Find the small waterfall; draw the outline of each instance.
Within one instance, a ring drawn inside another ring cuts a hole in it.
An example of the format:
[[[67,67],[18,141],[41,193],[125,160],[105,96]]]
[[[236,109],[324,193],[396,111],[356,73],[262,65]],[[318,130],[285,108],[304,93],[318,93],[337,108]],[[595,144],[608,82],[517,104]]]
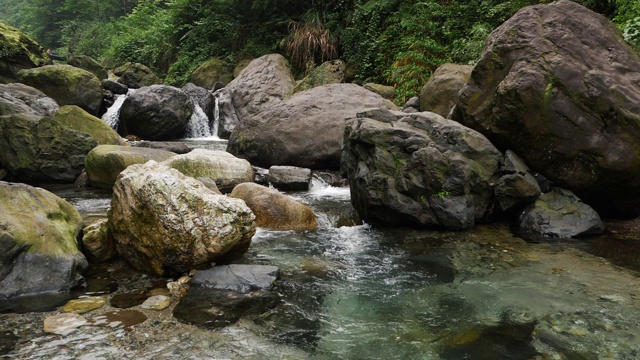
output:
[[[193,105],[193,112],[185,130],[185,134],[187,138],[196,138],[211,137],[212,133],[209,124],[209,120],[206,114],[200,106],[194,101],[192,101]]]
[[[218,137],[219,132],[220,114],[219,103],[219,99],[216,95],[215,97],[214,120],[213,119],[212,130],[212,134],[216,137]]]
[[[113,105],[108,108],[101,118],[107,124],[112,128],[117,130],[117,127],[119,123],[119,113],[122,106],[126,98],[130,95],[136,90],[130,88],[126,94],[121,94],[115,95],[116,99],[113,104]]]

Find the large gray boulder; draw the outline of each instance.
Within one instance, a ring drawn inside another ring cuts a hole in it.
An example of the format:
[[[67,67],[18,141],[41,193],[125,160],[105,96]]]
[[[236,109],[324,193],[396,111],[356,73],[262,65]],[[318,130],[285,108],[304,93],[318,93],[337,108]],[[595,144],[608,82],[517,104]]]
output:
[[[109,227],[114,238],[119,255],[139,270],[158,275],[175,275],[195,269],[209,268],[212,261],[230,260],[240,257],[248,248],[255,231],[255,217],[243,201],[216,194],[207,188],[199,181],[166,166],[151,161],[141,165],[133,165],[122,172],[115,184],[111,207],[108,213]]]
[[[41,116],[52,116],[58,111],[59,107],[55,101],[39,90],[23,84],[17,83],[11,83],[9,84],[0,84],[0,116],[5,115],[19,114]]]
[[[268,171],[267,178],[268,182],[275,188],[283,190],[305,191],[310,189],[312,177],[312,172],[310,169],[288,166],[271,166]]]
[[[267,168],[273,165],[288,165],[316,169],[335,169],[339,168],[343,137],[346,120],[361,111],[372,108],[397,109],[392,102],[355,84],[331,84],[313,88],[297,94],[283,101],[274,104],[266,110],[250,118],[243,118],[229,140],[228,151],[234,154],[248,159],[252,164]]]
[[[349,177],[353,205],[363,220],[371,224],[394,225],[413,225],[429,227],[444,227],[454,229],[469,229],[485,214],[493,196],[493,183],[503,155],[481,134],[436,114],[427,112],[409,114],[382,110],[374,110],[358,114],[346,129],[341,171]]]
[[[231,135],[240,122],[235,108],[233,102],[230,90],[226,87],[216,91],[213,94],[218,104],[219,117],[218,136],[224,139],[229,139]],[[210,118],[214,121],[214,115]]]
[[[153,85],[139,89],[126,98],[119,112],[120,120],[118,130],[124,136],[131,134],[136,135],[144,140],[170,140],[182,137],[193,111],[193,106],[191,100],[187,94],[178,88],[164,85]]]
[[[251,182],[254,178],[254,171],[250,163],[246,160],[238,158],[226,152],[202,149],[195,149],[191,152],[173,157],[163,162],[163,164],[179,171],[185,175],[195,178],[204,177],[209,178],[214,181],[220,191],[224,193],[231,192],[236,185],[246,182]]]
[[[468,83],[461,91],[461,95],[453,115],[454,119],[483,133],[502,150],[511,149],[520,155],[532,168],[560,186],[572,190],[586,202],[601,212],[630,216],[640,214],[640,85],[640,59],[637,53],[625,43],[616,27],[605,18],[571,1],[562,0],[548,5],[539,5],[524,8],[493,32],[488,39],[481,59],[475,67]]]
[[[159,149],[112,145],[100,145],[91,150],[88,154],[85,160],[85,169],[92,186],[99,188],[111,189],[115,183],[119,174],[130,165],[147,163],[147,161],[152,160],[159,162],[166,160],[176,155],[176,153]]]
[[[471,65],[459,65],[447,63],[438,67],[420,91],[420,111],[428,111],[436,113],[444,117],[448,117],[451,111],[457,102],[460,89],[464,86],[469,79],[473,68]]]
[[[23,182],[73,182],[83,169],[86,156],[97,144],[96,140],[86,133],[71,129],[50,118],[41,118],[36,116],[18,115],[0,116],[0,167],[7,169],[13,180]]]
[[[541,195],[542,191],[538,183],[528,167],[516,154],[508,149],[505,154],[505,158],[500,170],[502,174],[496,183],[495,188],[496,201],[502,210],[507,210],[519,204],[535,202],[534,201]]]
[[[102,104],[103,92],[100,80],[95,75],[88,71],[68,65],[48,65],[41,67],[32,69],[22,70],[18,73],[18,80],[22,83],[37,88],[56,101],[58,105],[62,106],[67,105],[76,105],[93,115],[98,115]]]
[[[600,234],[604,231],[604,226],[597,212],[588,205],[583,203],[577,196],[570,191],[559,188],[553,188],[551,192],[543,194],[532,204],[527,207],[518,218],[517,225],[518,232],[523,235],[567,238],[579,236]]]
[[[82,226],[82,217],[72,205],[48,191],[23,184],[15,184],[0,181],[0,301],[19,296],[67,291],[83,282],[81,274],[88,265],[86,259],[78,249],[76,240]]]

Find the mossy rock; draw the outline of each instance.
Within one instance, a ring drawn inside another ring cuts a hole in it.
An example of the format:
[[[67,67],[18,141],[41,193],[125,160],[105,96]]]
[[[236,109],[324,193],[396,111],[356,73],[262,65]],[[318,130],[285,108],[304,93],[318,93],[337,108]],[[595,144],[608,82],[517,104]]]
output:
[[[16,28],[4,23],[0,23],[0,83],[8,83],[16,81],[18,71],[51,64],[53,63],[46,53],[45,49],[34,40]]]
[[[113,70],[114,75],[119,76],[117,81],[122,84],[123,84],[132,89],[159,84],[162,84],[162,81],[151,69],[144,65],[139,63],[134,63],[128,62],[121,66],[120,66]]]
[[[325,62],[318,67],[314,69],[302,80],[297,84],[293,90],[294,94],[311,88],[328,84],[339,83],[344,82],[345,78],[346,64],[341,60],[334,60]]]
[[[217,82],[220,82],[226,85],[234,78],[232,69],[229,64],[218,58],[213,58],[200,65],[191,75],[191,82],[196,85],[208,89],[212,89]]]
[[[375,93],[376,93],[386,99],[393,100],[395,96],[395,88],[392,86],[383,85],[374,83],[367,83],[363,85],[364,88]]]
[[[119,145],[128,146],[128,143],[122,138],[108,125],[100,119],[88,113],[78,106],[72,105],[68,105],[62,107],[54,117],[53,120],[64,126],[88,134],[94,138],[99,145]]]
[[[143,164],[150,160],[154,160],[160,162],[168,159],[176,155],[175,153],[158,149],[135,147],[112,145],[101,145],[94,148],[87,156],[85,162],[85,168],[93,187],[111,189],[115,183],[119,174],[130,165],[137,164]]]
[[[108,73],[104,66],[94,59],[88,56],[84,55],[78,55],[72,57],[67,60],[67,64],[80,68],[84,69],[92,73],[101,80],[108,79]]]
[[[21,70],[18,74],[18,80],[22,83],[37,88],[56,101],[60,106],[69,105],[76,105],[81,107],[91,114],[98,114],[102,104],[103,92],[100,80],[95,75],[88,71],[68,65],[49,65],[41,67],[25,70]]]

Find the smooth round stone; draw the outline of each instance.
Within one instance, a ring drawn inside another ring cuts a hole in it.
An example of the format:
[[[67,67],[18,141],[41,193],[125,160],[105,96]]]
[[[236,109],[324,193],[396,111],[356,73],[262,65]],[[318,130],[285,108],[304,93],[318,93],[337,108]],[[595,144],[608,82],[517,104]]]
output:
[[[46,318],[44,322],[44,332],[47,333],[62,335],[67,335],[74,331],[78,328],[86,324],[87,324],[87,319],[80,315],[73,313],[64,313],[51,316]]]
[[[162,295],[155,295],[157,296],[152,296],[147,299],[140,307],[144,309],[157,310],[164,310],[170,305],[172,301],[170,297]]]
[[[100,308],[105,305],[106,301],[106,297],[97,297],[89,297],[71,300],[64,305],[61,310],[66,313],[74,313],[81,314]]]

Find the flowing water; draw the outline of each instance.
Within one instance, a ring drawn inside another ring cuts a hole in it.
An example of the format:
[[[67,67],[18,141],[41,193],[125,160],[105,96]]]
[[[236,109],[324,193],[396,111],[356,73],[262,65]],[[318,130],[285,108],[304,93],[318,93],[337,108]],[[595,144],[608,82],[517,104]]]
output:
[[[119,115],[120,109],[128,96],[135,92],[135,89],[129,89],[126,95],[124,94],[116,94],[114,103],[110,106],[104,114],[103,114],[101,119],[106,123],[113,129],[117,129],[119,121]]]
[[[506,225],[480,225],[471,232],[431,231],[401,228],[376,228],[360,223],[351,206],[349,189],[332,187],[315,178],[311,191],[288,194],[307,204],[318,214],[319,230],[306,232],[258,230],[242,263],[275,265],[281,267],[281,278],[274,289],[279,299],[278,305],[247,317],[224,329],[210,330],[179,322],[171,314],[171,308],[160,312],[141,310],[148,319],[130,327],[85,327],[65,337],[45,334],[41,330],[44,317],[56,313],[0,314],[0,354],[0,358],[63,359],[385,359],[636,359],[640,357],[639,256],[612,251],[606,244],[629,250],[638,248],[638,239],[633,234],[619,232],[596,238],[582,240],[531,242],[512,236]],[[52,188],[56,193],[70,200],[87,218],[103,211],[110,195],[91,191],[83,195],[69,188]],[[128,271],[117,261],[102,271],[119,283],[118,294],[147,287],[162,280]],[[84,315],[88,318],[115,310],[108,306]]]

